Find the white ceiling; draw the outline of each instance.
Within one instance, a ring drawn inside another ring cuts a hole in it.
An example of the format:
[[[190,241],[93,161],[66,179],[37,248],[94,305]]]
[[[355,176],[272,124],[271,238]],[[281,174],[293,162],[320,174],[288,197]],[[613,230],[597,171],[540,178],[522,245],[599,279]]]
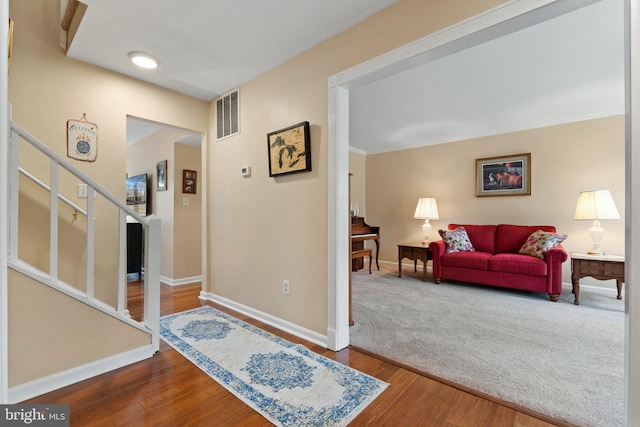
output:
[[[198,133],[180,129],[160,124],[134,118],[128,116],[126,130],[127,146],[131,145],[144,139],[153,136],[154,140],[159,141],[171,140],[179,143],[197,146],[201,145],[202,136]]]
[[[594,4],[477,46],[350,91],[350,145],[369,154],[466,139],[620,114],[624,114],[624,69],[623,0],[603,0]]]
[[[350,91],[350,145],[367,153],[376,153],[624,113],[623,0],[603,0],[597,3],[535,26]],[[395,2],[397,0],[245,0],[241,2],[230,0],[83,0],[88,6],[68,56],[205,100],[211,100],[252,79]],[[127,53],[134,50],[144,51],[160,58],[161,66],[154,71],[138,70],[128,61]],[[137,140],[159,130],[148,122],[128,120],[128,139]],[[199,141],[199,137],[186,132],[187,141]]]
[[[147,81],[205,100],[211,100],[290,59],[397,1],[391,0],[191,0],[80,0],[88,6],[74,40],[68,51],[68,56]],[[131,51],[143,51],[160,59],[160,67],[152,72],[135,68],[130,62],[127,55]]]

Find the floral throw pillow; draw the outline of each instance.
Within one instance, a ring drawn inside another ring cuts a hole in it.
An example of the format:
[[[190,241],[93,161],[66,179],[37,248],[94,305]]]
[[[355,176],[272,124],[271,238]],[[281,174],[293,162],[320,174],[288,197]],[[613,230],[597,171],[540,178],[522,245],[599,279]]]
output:
[[[527,240],[519,250],[519,254],[528,255],[542,259],[544,259],[546,252],[562,243],[568,236],[567,234],[559,234],[550,232],[546,232],[541,230],[537,230],[530,235]]]
[[[469,252],[474,252],[475,250],[472,245],[469,239],[466,229],[463,227],[459,227],[453,230],[443,231],[445,230],[439,230],[440,235],[445,244],[446,248],[445,253],[462,252],[468,251]]]

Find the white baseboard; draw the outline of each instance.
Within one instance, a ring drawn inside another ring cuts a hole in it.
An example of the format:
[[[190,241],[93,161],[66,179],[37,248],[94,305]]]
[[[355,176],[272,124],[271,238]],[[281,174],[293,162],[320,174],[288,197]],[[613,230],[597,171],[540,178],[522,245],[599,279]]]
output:
[[[194,283],[203,281],[202,280],[202,276],[200,275],[201,276],[196,276],[178,279],[172,279],[165,276],[160,276],[160,280],[161,282],[171,286],[175,286]]]
[[[201,292],[199,298],[204,300],[208,300],[216,303],[248,316],[254,319],[262,322],[303,339],[321,346],[328,349],[328,344],[327,337],[303,327],[252,308],[225,298],[208,292]]]
[[[614,282],[612,286],[605,287],[606,285],[599,286],[595,285],[590,285],[580,284],[580,290],[588,290],[602,295],[613,296],[617,296],[617,288]],[[571,292],[572,288],[572,284],[570,283],[563,282],[563,292]],[[623,285],[621,293],[624,299],[625,289],[625,285]]]
[[[8,393],[8,400],[10,404],[18,403],[32,398],[108,372],[152,357],[154,353],[152,346],[149,345],[77,367],[20,385],[9,388]]]

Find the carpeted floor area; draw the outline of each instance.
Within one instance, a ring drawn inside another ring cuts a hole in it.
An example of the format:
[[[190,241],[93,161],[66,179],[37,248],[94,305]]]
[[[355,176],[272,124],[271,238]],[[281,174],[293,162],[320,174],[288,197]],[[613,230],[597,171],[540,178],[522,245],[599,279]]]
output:
[[[558,303],[550,302],[547,295],[444,281],[439,285],[421,281],[421,273],[403,273],[401,280],[397,276],[397,268],[382,264],[381,271],[353,273],[353,317],[356,324],[350,328],[350,344],[404,364],[572,424],[588,427],[623,425],[624,348],[624,301],[617,300],[615,291],[603,290],[581,286],[580,306],[574,305],[570,286],[566,287]]]

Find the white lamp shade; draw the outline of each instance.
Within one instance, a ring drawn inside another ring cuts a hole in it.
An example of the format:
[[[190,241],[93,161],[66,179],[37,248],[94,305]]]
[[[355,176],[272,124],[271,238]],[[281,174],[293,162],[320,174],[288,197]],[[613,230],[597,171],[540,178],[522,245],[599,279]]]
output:
[[[612,219],[619,219],[620,216],[610,193],[609,190],[598,190],[596,191],[584,191],[579,193],[574,218],[576,220],[589,220]]]
[[[414,218],[419,219],[439,219],[439,217],[436,200],[435,198],[420,198],[417,205],[414,215]]]
[[[600,219],[619,219],[620,217],[609,190],[598,190],[596,191],[585,191],[579,193],[574,219],[577,220],[593,220],[593,224],[589,231],[590,237],[593,243],[593,247],[588,253],[594,255],[605,255],[602,250],[600,244],[604,237],[605,230],[600,225]]]

